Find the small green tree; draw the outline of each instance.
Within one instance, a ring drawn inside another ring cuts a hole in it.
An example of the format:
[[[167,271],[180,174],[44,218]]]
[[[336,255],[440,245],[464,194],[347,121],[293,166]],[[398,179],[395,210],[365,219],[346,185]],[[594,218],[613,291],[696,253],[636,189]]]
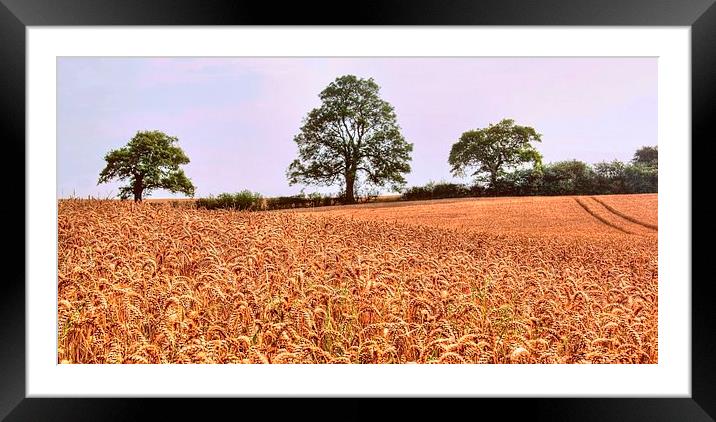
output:
[[[372,78],[360,79],[353,75],[344,75],[332,82],[319,94],[322,104],[308,113],[298,134],[294,139],[298,147],[298,158],[291,163],[287,171],[287,177],[290,184],[301,183],[329,186],[341,182],[347,204],[355,202],[357,183],[361,175],[366,185],[381,187],[386,185],[395,191],[406,184],[403,174],[411,171],[409,163],[413,145],[405,140],[401,133],[393,107],[379,96],[379,87]]]
[[[555,195],[581,195],[594,193],[595,185],[595,176],[594,172],[588,164],[578,160],[557,161],[543,167],[544,174],[543,179],[544,187],[543,189],[546,194]]]
[[[490,188],[494,190],[499,176],[507,169],[516,168],[523,164],[531,162],[539,166],[541,162],[541,155],[531,143],[536,142],[541,142],[541,136],[531,127],[515,125],[513,119],[504,119],[496,124],[490,124],[487,128],[471,130],[463,133],[458,141],[452,145],[448,160],[453,174],[459,176],[463,176],[467,168],[475,168],[473,175],[481,179],[487,179]]]
[[[605,161],[597,163],[593,166],[596,177],[596,193],[605,194],[618,194],[626,192],[625,171],[626,167],[624,163],[618,160],[614,160],[610,162]]]
[[[658,146],[645,146],[640,148],[636,151],[632,160],[632,164],[637,165],[646,165],[651,167],[658,168]]]
[[[194,196],[195,188],[180,166],[189,163],[189,159],[181,149],[174,144],[179,140],[175,137],[169,136],[159,131],[138,131],[125,147],[108,152],[104,158],[107,164],[100,174],[98,184],[105,183],[115,179],[128,181],[127,185],[120,188],[118,195],[121,199],[127,199],[133,196],[135,202],[141,201],[144,195],[156,189],[166,189],[173,193],[180,192],[190,196]]]
[[[639,193],[653,193],[658,192],[658,150],[657,146],[645,146],[638,149],[635,153],[630,165],[626,166],[624,174],[626,187],[630,192]]]
[[[658,192],[658,168],[649,165],[641,164],[632,164],[625,167],[625,184],[629,193],[654,193]]]

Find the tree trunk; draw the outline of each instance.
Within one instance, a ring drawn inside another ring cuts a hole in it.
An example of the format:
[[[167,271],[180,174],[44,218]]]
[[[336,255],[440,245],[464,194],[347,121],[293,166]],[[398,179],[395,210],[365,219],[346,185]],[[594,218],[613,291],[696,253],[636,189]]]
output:
[[[496,171],[490,173],[490,189],[495,190],[496,186],[497,173]]]
[[[142,200],[143,186],[141,182],[142,181],[135,181],[133,188],[134,200],[136,202],[141,202]]]
[[[346,176],[346,189],[345,193],[346,203],[350,204],[355,203],[354,189],[355,183],[355,173],[347,173]]]

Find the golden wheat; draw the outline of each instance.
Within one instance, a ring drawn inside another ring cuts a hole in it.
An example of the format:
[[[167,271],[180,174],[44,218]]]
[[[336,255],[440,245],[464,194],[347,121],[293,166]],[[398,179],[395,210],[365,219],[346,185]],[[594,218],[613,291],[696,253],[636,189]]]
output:
[[[585,203],[633,234],[621,232],[590,215],[571,198],[556,198],[517,198],[439,202],[377,207],[343,207],[303,212],[258,212],[206,211],[154,203],[136,204],[113,201],[69,200],[59,201],[58,300],[58,363],[654,363],[658,362],[657,321],[657,233],[613,215],[593,202]],[[647,198],[647,207],[656,207],[649,196],[608,197],[609,205],[627,214],[639,206],[639,198]],[[633,213],[644,219],[652,210]]]

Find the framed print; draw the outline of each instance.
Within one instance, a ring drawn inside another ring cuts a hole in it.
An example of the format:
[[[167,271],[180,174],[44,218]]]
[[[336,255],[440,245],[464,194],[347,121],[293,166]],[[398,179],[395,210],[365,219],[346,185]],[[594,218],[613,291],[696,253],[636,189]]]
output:
[[[397,400],[391,415],[459,414],[486,406],[514,418],[597,420],[711,420],[716,411],[709,283],[693,269],[693,193],[709,179],[694,177],[712,109],[716,10],[711,1],[534,4],[457,2],[446,7],[435,2],[384,2],[344,14],[315,6],[269,9],[253,4],[118,4],[2,0],[3,132],[9,148],[6,166],[8,218],[24,221],[23,241],[8,243],[8,262],[25,262],[9,278],[3,298],[1,415],[9,420],[140,419],[146,407],[158,404],[169,417],[187,417],[190,407],[223,411],[253,408],[294,418],[298,408],[336,409],[361,419],[371,417],[380,398],[467,398],[455,402]],[[283,407],[248,398],[302,398]]]

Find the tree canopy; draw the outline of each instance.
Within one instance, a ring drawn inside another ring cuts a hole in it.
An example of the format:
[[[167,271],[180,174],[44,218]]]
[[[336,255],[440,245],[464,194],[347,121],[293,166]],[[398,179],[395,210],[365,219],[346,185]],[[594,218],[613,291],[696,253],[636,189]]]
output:
[[[355,202],[357,184],[360,180],[369,185],[397,190],[406,184],[404,175],[411,170],[409,163],[413,146],[405,140],[401,133],[393,106],[379,97],[379,86],[372,78],[364,79],[351,75],[344,75],[330,83],[319,95],[321,106],[310,111],[304,119],[299,133],[294,139],[298,147],[298,158],[291,163],[287,171],[287,177],[291,185],[298,183],[329,186],[341,183],[347,203]]]
[[[138,131],[125,147],[110,151],[105,156],[106,166],[100,173],[98,184],[105,183],[115,179],[129,182],[121,187],[118,196],[122,199],[127,199],[133,196],[135,201],[141,201],[144,195],[156,189],[166,189],[173,193],[183,193],[190,196],[194,195],[195,187],[179,166],[191,162],[182,149],[175,145],[178,141],[177,137],[169,136],[159,131]]]
[[[645,165],[653,167],[658,167],[658,146],[645,146],[640,148],[636,151],[632,160],[632,163],[638,165],[638,164]]]
[[[594,171],[599,192],[604,193],[618,194],[626,191],[625,173],[628,166],[616,159],[609,162],[605,161],[594,164]]]
[[[569,192],[575,194],[589,194],[593,188],[595,174],[588,164],[578,160],[567,160],[565,161],[560,161],[544,166],[542,178],[543,190],[549,194],[561,194],[565,192]]]
[[[463,133],[458,141],[452,145],[448,161],[452,167],[451,171],[454,175],[463,176],[468,168],[474,168],[474,176],[488,181],[491,188],[495,187],[498,178],[504,171],[518,167],[522,164],[532,162],[538,165],[541,163],[541,155],[531,143],[536,142],[541,142],[541,136],[531,127],[515,125],[514,120],[510,119],[504,119],[496,124],[490,124],[487,128],[471,130]]]

